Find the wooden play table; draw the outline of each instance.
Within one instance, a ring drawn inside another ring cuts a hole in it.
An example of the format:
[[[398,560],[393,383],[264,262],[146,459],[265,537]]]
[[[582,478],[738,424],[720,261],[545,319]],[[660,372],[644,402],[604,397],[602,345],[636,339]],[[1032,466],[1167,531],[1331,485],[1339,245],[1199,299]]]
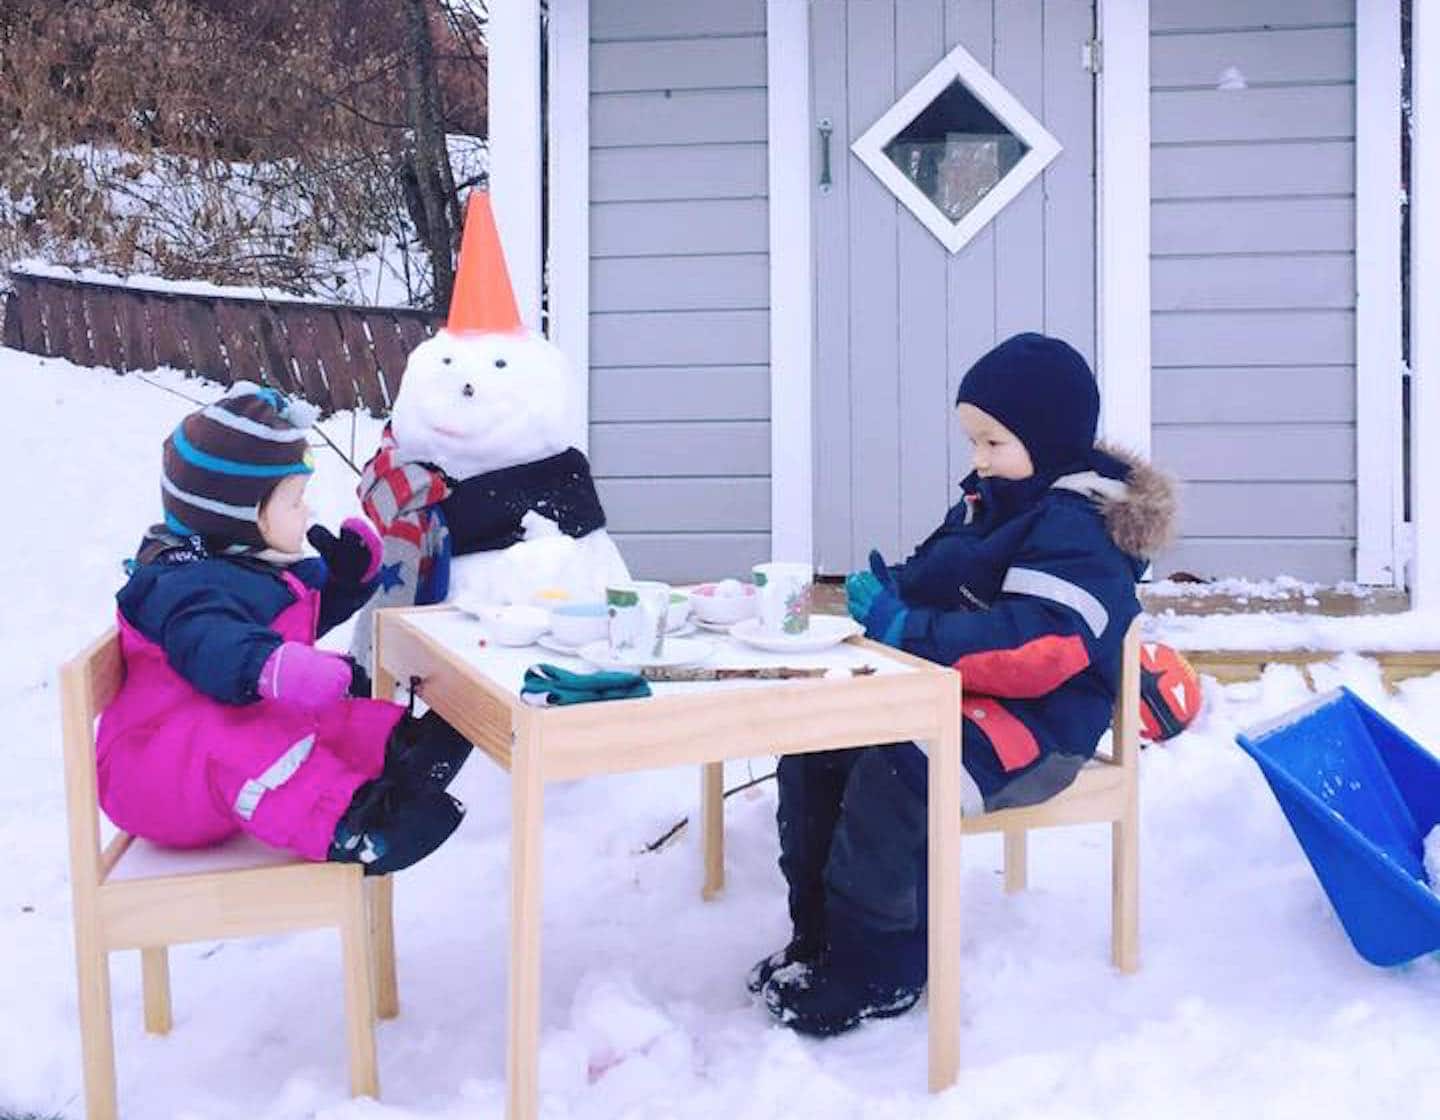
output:
[[[538,1114],[543,796],[545,782],[696,763],[713,790],[725,759],[849,748],[911,739],[929,744],[929,1085],[934,1092],[954,1084],[958,1069],[961,735],[960,674],[859,637],[824,652],[803,655],[759,653],[721,635],[708,665],[772,664],[875,667],[874,675],[786,681],[734,681],[653,685],[650,698],[546,708],[531,707],[518,697],[524,670],[538,661],[582,669],[581,663],[533,646],[519,649],[480,644],[481,625],[458,610],[441,607],[381,610],[375,617],[375,696],[392,697],[395,686],[419,678],[418,695],[512,777],[510,956],[508,979],[507,1115],[513,1120],[530,1120]],[[705,820],[708,894],[721,882],[719,819]]]

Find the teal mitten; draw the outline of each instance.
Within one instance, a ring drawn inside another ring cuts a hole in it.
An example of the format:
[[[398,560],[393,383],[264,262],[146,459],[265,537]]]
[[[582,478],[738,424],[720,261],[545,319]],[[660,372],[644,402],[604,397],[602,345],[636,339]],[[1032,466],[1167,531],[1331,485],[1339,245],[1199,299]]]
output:
[[[566,670],[554,665],[541,663],[527,669],[521,691],[522,700],[536,706],[566,705],[585,702],[647,697],[651,695],[650,685],[638,674],[616,671],[581,673]]]
[[[852,619],[863,624],[877,595],[883,590],[881,583],[869,570],[854,572],[848,575],[845,582],[847,601],[847,609]]]

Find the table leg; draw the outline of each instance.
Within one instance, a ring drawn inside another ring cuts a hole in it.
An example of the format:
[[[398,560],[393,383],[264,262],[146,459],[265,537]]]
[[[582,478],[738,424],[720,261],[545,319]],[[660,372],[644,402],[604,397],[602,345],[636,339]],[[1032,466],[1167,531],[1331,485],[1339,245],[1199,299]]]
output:
[[[371,660],[372,698],[393,702],[397,680],[384,666],[382,651],[382,612],[377,612],[372,617]]]
[[[930,744],[928,824],[929,834],[929,929],[928,958],[929,1044],[929,1088],[934,1093],[954,1085],[959,1069],[961,837],[961,702],[959,674],[952,674],[942,695],[941,734],[938,741]]]
[[[508,1120],[533,1120],[538,1114],[538,1065],[542,898],[543,778],[539,727],[535,721],[526,721],[517,731],[511,759],[512,809],[510,948],[507,1072]]]
[[[724,762],[702,764],[701,787],[701,811],[704,876],[702,898],[707,901],[713,900],[724,889]]]

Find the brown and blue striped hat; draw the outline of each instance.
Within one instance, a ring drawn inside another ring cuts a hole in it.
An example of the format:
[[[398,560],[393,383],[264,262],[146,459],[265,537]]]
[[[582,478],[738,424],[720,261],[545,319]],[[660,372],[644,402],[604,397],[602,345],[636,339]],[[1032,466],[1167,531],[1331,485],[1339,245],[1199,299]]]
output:
[[[314,468],[308,444],[308,431],[318,411],[306,401],[289,399],[274,390],[246,382],[237,382],[217,401],[185,417],[163,444],[162,500],[167,528],[182,536],[198,536],[213,548],[244,551],[266,547],[258,526],[259,510],[273,489],[287,475],[312,473]]]

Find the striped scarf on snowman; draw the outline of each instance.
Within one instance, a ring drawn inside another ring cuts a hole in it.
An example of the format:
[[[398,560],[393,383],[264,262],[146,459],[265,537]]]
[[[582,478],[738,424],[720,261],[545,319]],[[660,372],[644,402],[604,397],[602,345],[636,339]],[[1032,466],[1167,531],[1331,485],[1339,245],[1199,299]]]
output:
[[[360,663],[370,666],[372,610],[390,607],[421,605],[443,601],[448,593],[451,549],[450,534],[439,505],[452,491],[442,472],[430,465],[401,459],[389,424],[382,433],[379,450],[364,468],[357,491],[364,510],[381,537],[383,552],[377,591],[357,618],[351,653]]]

